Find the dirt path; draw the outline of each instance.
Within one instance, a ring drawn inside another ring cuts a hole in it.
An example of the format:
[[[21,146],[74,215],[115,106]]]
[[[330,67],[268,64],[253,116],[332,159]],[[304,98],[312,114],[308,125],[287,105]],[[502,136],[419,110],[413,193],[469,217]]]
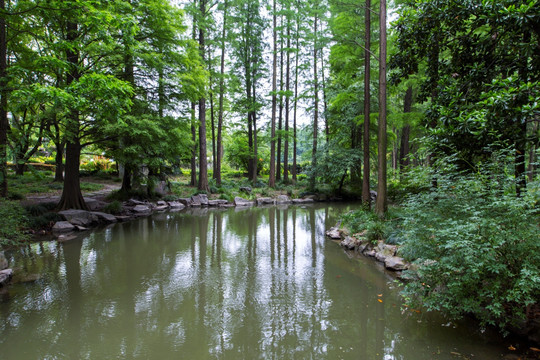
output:
[[[43,203],[54,202],[59,202],[61,195],[61,190],[56,192],[46,193],[41,193],[37,194],[27,195],[25,200],[21,200],[21,206]],[[119,190],[122,184],[116,183],[110,183],[100,182],[100,184],[104,186],[101,190],[93,191],[83,191],[83,196],[86,198],[90,198],[98,200],[101,200],[110,194],[111,192]]]

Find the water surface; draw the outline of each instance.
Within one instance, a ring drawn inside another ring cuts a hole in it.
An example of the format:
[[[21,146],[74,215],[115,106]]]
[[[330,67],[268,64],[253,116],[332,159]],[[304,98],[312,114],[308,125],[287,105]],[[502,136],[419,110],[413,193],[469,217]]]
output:
[[[349,209],[346,205],[216,210],[198,209],[175,213],[164,213],[98,230],[67,243],[45,242],[6,253],[18,274],[41,273],[38,281],[15,284],[0,299],[0,359],[377,359],[502,359],[508,344],[499,337],[480,333],[472,323],[453,324],[436,314],[427,314],[415,309],[403,309],[399,296],[399,286],[391,275],[370,259],[352,259],[335,243],[324,238],[324,230],[335,224],[338,214]]]

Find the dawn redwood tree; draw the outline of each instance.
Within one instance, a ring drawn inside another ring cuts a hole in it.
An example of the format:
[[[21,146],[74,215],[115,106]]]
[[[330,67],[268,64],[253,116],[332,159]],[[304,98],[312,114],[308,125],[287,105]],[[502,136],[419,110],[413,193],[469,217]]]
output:
[[[363,133],[363,167],[362,190],[362,203],[368,207],[371,205],[370,196],[370,114],[371,110],[370,101],[371,97],[370,90],[370,85],[371,77],[370,78],[371,65],[371,0],[366,0],[365,5],[365,31],[364,68],[364,108],[363,112],[364,116]]]
[[[277,97],[277,11],[276,0],[273,0],[273,14],[272,12],[273,24],[272,33],[273,33],[272,72],[272,99],[271,122],[271,136],[270,163],[269,186],[273,188],[276,184],[276,139],[275,141],[276,133],[276,119]]]
[[[378,176],[377,197],[375,207],[375,213],[380,217],[384,217],[387,210],[387,162],[386,158],[387,138],[387,122],[386,118],[387,104],[386,60],[387,52],[386,21],[386,0],[380,0],[379,19],[380,36],[379,45],[379,110],[378,133]]]

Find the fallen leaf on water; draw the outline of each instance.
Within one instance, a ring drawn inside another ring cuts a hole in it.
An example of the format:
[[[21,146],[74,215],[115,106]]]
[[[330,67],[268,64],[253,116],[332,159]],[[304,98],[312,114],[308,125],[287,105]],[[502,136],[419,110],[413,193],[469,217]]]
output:
[[[383,294],[379,294],[376,296],[381,297],[383,296]]]
[[[378,302],[383,303],[383,300],[379,299],[378,298]]]
[[[540,349],[534,347],[530,347],[530,350],[537,352],[540,352]]]
[[[341,278],[343,276],[341,275],[337,275],[336,278]]]
[[[456,352],[450,352],[451,355],[457,356],[461,357],[462,355],[460,353]]]
[[[508,348],[509,350],[514,351],[517,349],[513,346],[511,344]]]

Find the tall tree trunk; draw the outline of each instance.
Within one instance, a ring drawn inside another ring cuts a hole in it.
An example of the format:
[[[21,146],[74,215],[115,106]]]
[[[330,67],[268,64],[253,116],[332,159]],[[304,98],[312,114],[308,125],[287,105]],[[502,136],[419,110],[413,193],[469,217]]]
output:
[[[77,111],[71,110],[69,115],[69,124],[68,128],[71,133],[68,137],[66,148],[66,154],[65,177],[62,195],[57,208],[61,210],[68,209],[87,209],[80,187],[80,175],[79,171],[81,147],[79,136],[79,115]],[[66,84],[68,86],[74,81],[78,80],[80,76],[78,68],[79,56],[78,52],[70,49],[66,50],[67,63],[71,66],[67,73]],[[69,43],[73,43],[77,40],[78,34],[78,25],[70,21],[67,24],[66,38]]]
[[[318,91],[318,81],[317,58],[317,35],[318,15],[319,14],[315,13],[314,20],[314,36],[313,53],[313,57],[314,65],[313,63],[314,73],[314,109],[313,132],[312,162],[312,169],[310,179],[310,185],[311,189],[314,189],[316,184],[316,175],[315,171],[317,164],[317,148],[318,126],[318,121],[319,113],[318,108],[319,104]]]
[[[289,178],[288,174],[289,170],[288,158],[289,154],[289,127],[290,105],[290,94],[289,96],[290,88],[290,24],[290,17],[288,13],[287,18],[287,44],[286,67],[286,88],[285,111],[285,132],[286,134],[284,146],[283,165],[283,179],[284,183],[289,183]]]
[[[216,144],[216,139],[215,135],[216,131],[215,126],[214,105],[213,97],[213,93],[214,92],[210,91],[210,106],[211,128],[212,147],[213,171],[213,176],[212,174],[213,179],[216,179],[216,173],[217,175],[216,167],[217,163]],[[210,84],[212,84],[212,79],[210,79]]]
[[[271,136],[270,163],[269,186],[273,188],[276,182],[276,143],[275,139],[276,133],[276,118],[277,96],[276,92],[277,90],[277,15],[277,11],[276,0],[273,0],[273,48],[272,93],[272,103],[271,126]]]
[[[209,191],[207,168],[207,159],[206,155],[207,151],[206,136],[206,100],[203,96],[199,101],[199,175],[198,190],[203,191]],[[200,24],[199,29],[199,48],[202,60],[205,61],[205,30],[203,24]],[[206,13],[206,0],[200,0],[200,9],[201,17],[204,18]]]
[[[64,178],[64,167],[63,163],[64,151],[64,143],[60,140],[54,142],[56,147],[55,162],[55,173],[54,182],[63,182]]]
[[[297,182],[297,115],[298,93],[298,80],[299,70],[298,72],[299,64],[299,37],[300,39],[299,32],[300,21],[297,18],[296,25],[296,34],[295,32],[296,39],[296,45],[295,66],[295,81],[294,100],[293,123],[293,157],[292,176],[293,182]]]
[[[518,124],[519,129],[518,136],[515,146],[516,153],[515,156],[515,167],[516,189],[516,194],[519,198],[522,194],[522,192],[526,190],[526,159],[525,159],[527,144],[527,120],[529,119],[523,119],[520,124]],[[522,65],[519,74],[520,79],[523,83],[527,83],[529,79],[528,64],[528,55],[524,52],[521,57]],[[531,33],[526,31],[523,35],[523,43],[526,44],[530,42]]]
[[[405,169],[409,164],[410,142],[409,144],[410,130],[410,125],[406,124],[403,128],[401,134],[401,142],[399,159],[400,171],[400,175],[403,175],[405,173]],[[404,113],[410,113],[412,108],[412,87],[409,86],[407,89],[404,100]]]
[[[280,84],[279,107],[278,134],[277,145],[277,156],[276,177],[276,181],[281,181],[281,171],[282,147],[282,134],[281,134],[283,127],[283,72],[284,74],[283,67],[284,60],[283,53],[283,30],[281,30],[280,35]],[[281,16],[280,21],[281,28],[283,25],[283,16]]]
[[[321,82],[323,97],[324,118],[325,122],[325,138],[327,146],[327,150],[328,149],[329,139],[330,134],[329,129],[328,115],[327,102],[326,81],[325,76],[324,53],[324,49],[321,49],[320,53],[321,63]]]
[[[253,171],[251,180],[252,180],[254,187],[257,182],[258,168],[258,162],[257,133],[257,117],[255,104],[257,100],[256,99],[256,82],[255,78],[257,77],[253,73],[253,84],[252,82],[253,100],[254,104],[252,112],[253,137]]]
[[[365,43],[364,60],[365,64],[364,73],[364,115],[363,138],[363,169],[362,192],[362,202],[364,206],[369,207],[371,206],[370,197],[370,98],[370,68],[371,56],[370,52],[371,44],[371,0],[366,0],[365,19]]]
[[[8,194],[7,169],[7,135],[9,124],[7,114],[7,107],[8,103],[7,98],[8,94],[7,85],[7,53],[6,20],[5,15],[1,15],[0,18],[0,196],[6,198]],[[0,0],[0,12],[5,13],[5,0]]]
[[[192,101],[191,106],[191,135],[192,143],[191,160],[190,165],[191,171],[190,186],[197,186],[197,153],[198,147],[195,122],[196,103]]]
[[[222,181],[221,174],[222,152],[222,138],[223,116],[224,94],[225,58],[225,46],[226,28],[228,5],[228,1],[224,0],[223,21],[221,47],[220,70],[220,81],[219,86],[220,90],[219,105],[218,124],[217,133],[217,149],[216,166],[215,177],[217,185],[221,185]]]
[[[380,38],[379,85],[379,112],[378,135],[378,178],[377,197],[375,209],[376,214],[380,217],[384,217],[387,210],[387,165],[386,158],[387,136],[386,108],[387,104],[386,85],[386,63],[387,49],[386,26],[386,0],[380,0]]]
[[[534,178],[536,174],[537,163],[536,153],[537,147],[536,142],[532,142],[530,146],[529,154],[528,177],[529,182],[535,181],[534,180]],[[539,120],[532,122],[532,135],[537,136],[539,124]]]

